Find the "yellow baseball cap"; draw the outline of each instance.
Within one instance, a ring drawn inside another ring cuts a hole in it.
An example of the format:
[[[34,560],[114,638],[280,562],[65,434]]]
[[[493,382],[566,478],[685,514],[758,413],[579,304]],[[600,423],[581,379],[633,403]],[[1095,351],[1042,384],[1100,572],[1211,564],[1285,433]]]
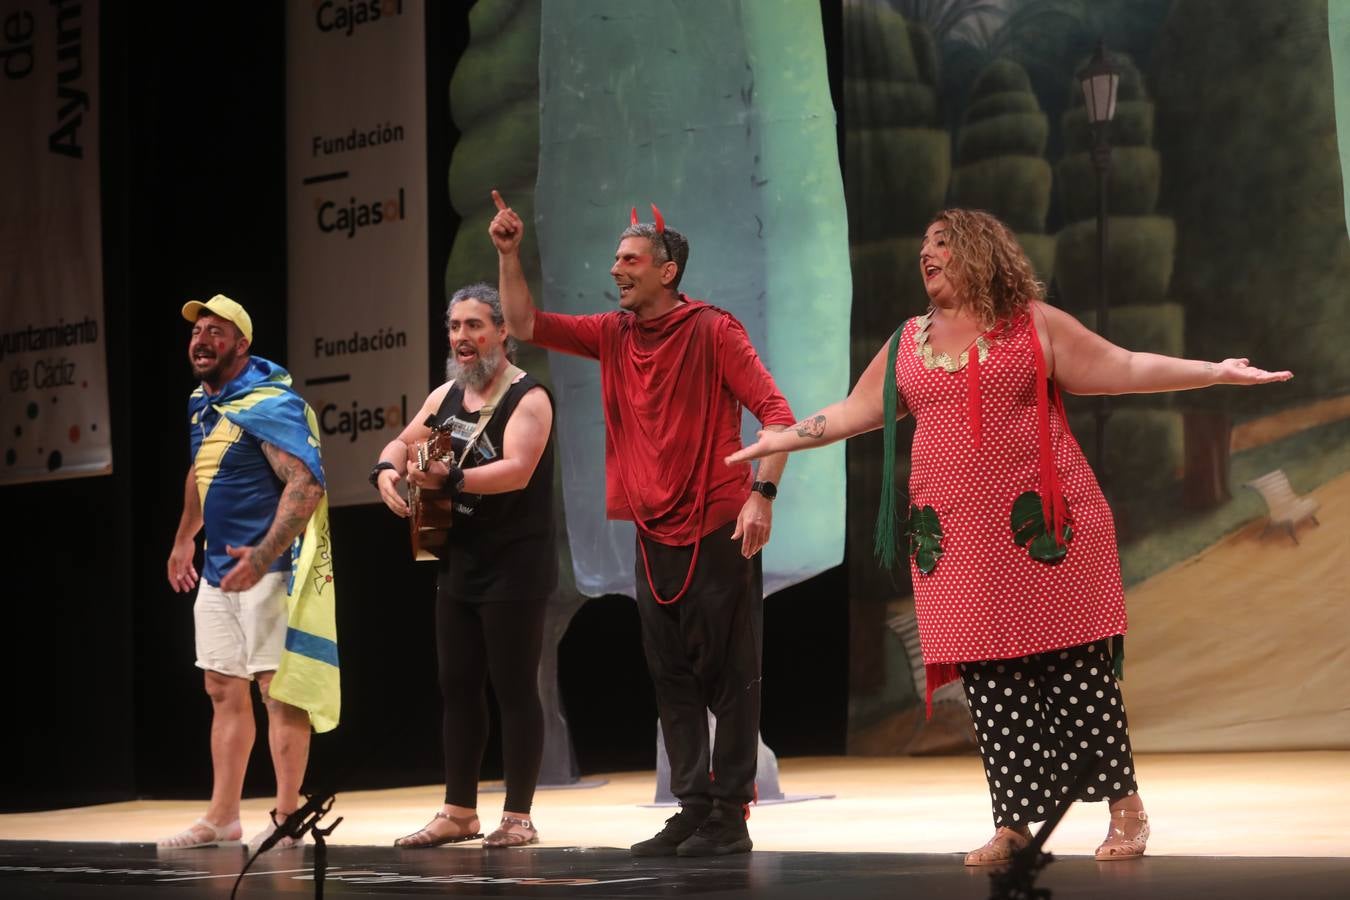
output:
[[[253,335],[251,318],[245,309],[237,302],[221,294],[217,294],[206,302],[190,301],[182,307],[182,315],[187,321],[195,323],[203,313],[209,313],[231,322],[239,329],[245,339],[251,344]]]

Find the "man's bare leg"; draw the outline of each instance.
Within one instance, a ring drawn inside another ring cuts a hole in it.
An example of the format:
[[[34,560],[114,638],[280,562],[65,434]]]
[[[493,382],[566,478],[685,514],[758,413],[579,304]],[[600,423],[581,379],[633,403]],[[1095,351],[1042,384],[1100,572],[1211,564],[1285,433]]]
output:
[[[210,739],[213,775],[212,795],[204,819],[213,825],[216,832],[198,823],[181,833],[160,842],[161,847],[183,846],[214,840],[238,841],[242,835],[239,822],[241,794],[248,760],[256,734],[250,691],[250,681],[207,670],[204,674],[204,688],[212,702],[213,713]]]
[[[303,803],[300,793],[307,765],[311,728],[308,713],[300,708],[272,699],[269,692],[273,672],[263,672],[256,676],[268,714],[268,736],[277,789],[275,807],[278,818],[293,812]]]

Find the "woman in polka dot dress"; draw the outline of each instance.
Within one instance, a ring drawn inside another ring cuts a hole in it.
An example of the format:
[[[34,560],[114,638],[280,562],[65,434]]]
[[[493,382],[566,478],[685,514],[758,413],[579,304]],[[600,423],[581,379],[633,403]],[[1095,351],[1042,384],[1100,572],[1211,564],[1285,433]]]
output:
[[[823,445],[884,426],[909,412],[916,417],[906,535],[929,693],[949,680],[963,680],[991,793],[995,833],[985,845],[966,856],[967,865],[1001,864],[1030,840],[1029,825],[1043,820],[1076,782],[1082,787],[1072,799],[1108,802],[1110,823],[1098,860],[1130,859],[1143,855],[1149,831],[1135,776],[1124,707],[1113,668],[1109,642],[1127,628],[1112,516],[1094,476],[1066,423],[1058,390],[1087,395],[1167,391],[1227,384],[1246,385],[1288,380],[1292,373],[1262,371],[1241,358],[1212,363],[1128,351],[1114,346],[1042,299],[1043,289],[1010,229],[985,212],[954,209],[941,212],[927,230],[918,261],[932,308],[904,324],[889,346],[880,350],[848,396],[784,432],[761,432],[758,442],[728,459],[728,463]]]

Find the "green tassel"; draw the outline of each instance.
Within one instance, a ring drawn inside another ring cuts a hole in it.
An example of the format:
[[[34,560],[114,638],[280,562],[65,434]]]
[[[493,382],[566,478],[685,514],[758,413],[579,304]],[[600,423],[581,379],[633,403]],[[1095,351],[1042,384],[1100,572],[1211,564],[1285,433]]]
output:
[[[1124,680],[1124,661],[1125,657],[1124,642],[1124,634],[1119,634],[1112,637],[1111,641],[1113,661],[1113,671],[1114,677],[1118,680]]]
[[[894,568],[898,556],[899,536],[897,526],[895,484],[895,465],[898,395],[895,372],[898,355],[901,329],[897,329],[891,339],[887,354],[888,363],[883,378],[883,465],[879,507],[874,532],[874,554],[884,569]]]

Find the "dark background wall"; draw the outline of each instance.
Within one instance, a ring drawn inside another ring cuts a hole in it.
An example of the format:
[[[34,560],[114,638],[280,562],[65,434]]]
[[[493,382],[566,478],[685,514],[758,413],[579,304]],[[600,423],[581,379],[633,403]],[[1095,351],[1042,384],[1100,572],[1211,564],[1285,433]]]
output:
[[[188,458],[183,410],[192,384],[185,358],[188,327],[177,312],[183,301],[223,292],[246,304],[255,322],[255,353],[285,363],[286,270],[284,5],[216,3],[102,6],[101,63],[105,309],[114,463],[111,476],[0,488],[0,500],[9,520],[4,589],[13,655],[9,711],[13,738],[5,743],[0,810],[88,804],[137,797],[205,796],[210,787],[209,708],[193,658],[191,596],[173,594],[165,577],[166,559],[181,508]],[[375,504],[335,510],[333,527],[344,694],[343,724],[314,742],[309,783],[343,790],[440,781],[439,708],[432,637],[432,570],[390,564],[406,555],[404,526]],[[773,597],[766,603],[763,734],[782,756],[842,753],[847,702],[847,583],[841,567]],[[578,761],[584,774],[654,766],[655,712],[631,600],[608,596],[589,601],[576,616],[560,650],[560,679]],[[428,76],[430,226],[428,387],[444,360],[441,278],[457,222],[441,187],[456,137],[446,99],[450,73],[467,40],[467,3],[428,3]],[[245,793],[262,796],[273,788],[263,739],[256,744]],[[825,26],[838,105],[839,12],[825,1]],[[495,737],[483,776],[500,775]]]

